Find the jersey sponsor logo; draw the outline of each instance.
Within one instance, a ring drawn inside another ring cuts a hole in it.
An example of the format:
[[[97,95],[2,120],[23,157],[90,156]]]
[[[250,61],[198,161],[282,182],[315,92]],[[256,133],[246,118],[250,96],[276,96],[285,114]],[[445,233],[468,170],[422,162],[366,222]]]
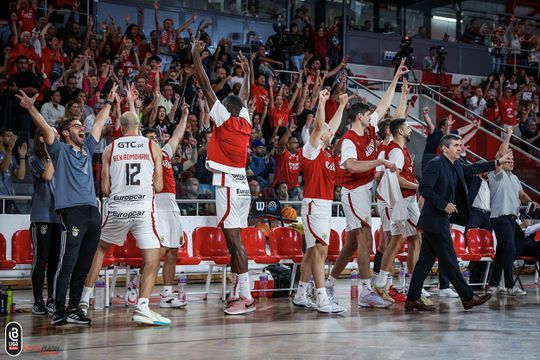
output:
[[[370,142],[367,147],[365,153],[366,153],[366,157],[369,157],[375,150],[375,144],[373,139],[371,139]]]
[[[289,168],[291,171],[295,171],[299,169],[300,165],[300,163],[298,162],[289,162]]]
[[[265,202],[263,201],[259,201],[255,202],[255,205],[256,211],[260,211],[258,212],[264,211],[265,207]]]
[[[326,168],[330,170],[331,171],[335,171],[335,164],[333,162],[326,160],[325,163]]]
[[[230,175],[234,181],[241,182],[247,181],[247,179],[246,175],[242,174],[230,174]]]
[[[251,195],[250,190],[236,189],[236,191],[237,195],[242,196],[248,196],[250,197]]]
[[[117,195],[113,196],[113,200],[116,201],[140,201],[145,199],[147,195],[137,194],[136,195],[132,195],[118,196]]]
[[[141,153],[137,154],[128,154],[114,155],[112,158],[113,161],[120,161],[139,160],[151,160],[150,154],[148,153]]]
[[[162,164],[163,167],[167,169],[172,169],[172,164],[170,160],[168,159],[163,159]]]
[[[117,143],[118,148],[140,148],[144,146],[144,144],[136,141],[123,141]]]
[[[130,219],[143,218],[146,212],[144,211],[132,211],[126,212],[112,211],[108,214],[112,217],[119,219]]]

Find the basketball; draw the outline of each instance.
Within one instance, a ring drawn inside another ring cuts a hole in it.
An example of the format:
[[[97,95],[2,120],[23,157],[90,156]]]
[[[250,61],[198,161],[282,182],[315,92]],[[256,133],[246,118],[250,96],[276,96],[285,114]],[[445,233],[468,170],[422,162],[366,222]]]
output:
[[[282,207],[281,214],[284,219],[285,219],[296,220],[298,216],[296,211],[294,208],[290,207],[284,207],[283,209]],[[284,220],[284,223],[291,223],[291,221],[286,221]]]
[[[254,227],[262,231],[266,236],[270,236],[271,230],[267,223],[262,222],[260,223],[259,223]]]

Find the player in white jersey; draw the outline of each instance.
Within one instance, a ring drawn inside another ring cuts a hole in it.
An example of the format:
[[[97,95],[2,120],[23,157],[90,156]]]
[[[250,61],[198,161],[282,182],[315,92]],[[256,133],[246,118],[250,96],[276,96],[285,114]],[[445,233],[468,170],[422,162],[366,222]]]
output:
[[[123,246],[128,232],[134,236],[141,251],[144,263],[141,270],[140,295],[132,319],[135,322],[152,325],[170,325],[170,320],[150,310],[149,305],[149,298],[153,289],[159,268],[160,254],[160,238],[158,234],[155,207],[155,191],[160,191],[163,185],[162,170],[162,156],[160,146],[148,139],[139,135],[139,118],[134,112],[130,111],[123,114],[119,119],[123,136],[105,148],[103,155],[102,185],[103,191],[108,196],[107,207],[104,213],[100,243],[94,257],[91,269],[87,277],[81,301],[80,307],[88,306],[89,299],[92,288],[102,266],[104,256],[111,244]]]
[[[180,120],[167,144],[162,147],[163,188],[160,192],[156,194],[156,205],[158,224],[158,229],[161,240],[161,257],[165,257],[162,274],[163,278],[163,290],[160,296],[160,307],[165,308],[178,308],[187,306],[187,302],[179,298],[173,293],[172,289],[176,267],[179,247],[183,244],[183,231],[180,217],[180,213],[176,199],[175,179],[171,161],[178,146],[184,135],[189,111],[188,105],[184,101],[182,105],[182,115]],[[155,129],[148,129],[142,133],[147,138],[156,143],[160,143]]]

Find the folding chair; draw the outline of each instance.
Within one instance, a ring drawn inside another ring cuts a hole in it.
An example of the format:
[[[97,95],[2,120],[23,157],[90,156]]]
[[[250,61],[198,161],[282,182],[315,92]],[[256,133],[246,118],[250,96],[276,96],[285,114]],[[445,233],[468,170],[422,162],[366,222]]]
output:
[[[488,283],[488,277],[491,265],[495,257],[494,243],[492,233],[484,229],[476,228],[468,229],[466,236],[468,255],[464,257],[464,260],[473,261],[483,261],[487,262],[487,267],[484,273],[483,282],[481,283],[473,283],[469,285],[482,285],[483,289]]]
[[[15,267],[16,263],[14,260],[7,260],[6,257],[6,241],[5,237],[1,234],[0,235],[0,270],[4,270],[11,269]]]
[[[292,263],[293,265],[291,276],[290,289],[279,289],[282,290],[294,290],[294,283],[298,264],[300,264],[303,258],[302,247],[302,238],[299,232],[295,229],[288,227],[277,227],[272,229],[270,239],[270,245],[271,255],[279,258],[281,263]]]

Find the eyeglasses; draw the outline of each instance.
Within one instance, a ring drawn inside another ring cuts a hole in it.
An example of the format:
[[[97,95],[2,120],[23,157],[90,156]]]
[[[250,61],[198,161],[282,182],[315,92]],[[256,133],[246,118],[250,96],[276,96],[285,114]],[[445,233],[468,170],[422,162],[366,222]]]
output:
[[[69,127],[67,128],[69,129],[74,128],[74,127],[78,129],[82,129],[84,126],[81,124],[74,124]]]

